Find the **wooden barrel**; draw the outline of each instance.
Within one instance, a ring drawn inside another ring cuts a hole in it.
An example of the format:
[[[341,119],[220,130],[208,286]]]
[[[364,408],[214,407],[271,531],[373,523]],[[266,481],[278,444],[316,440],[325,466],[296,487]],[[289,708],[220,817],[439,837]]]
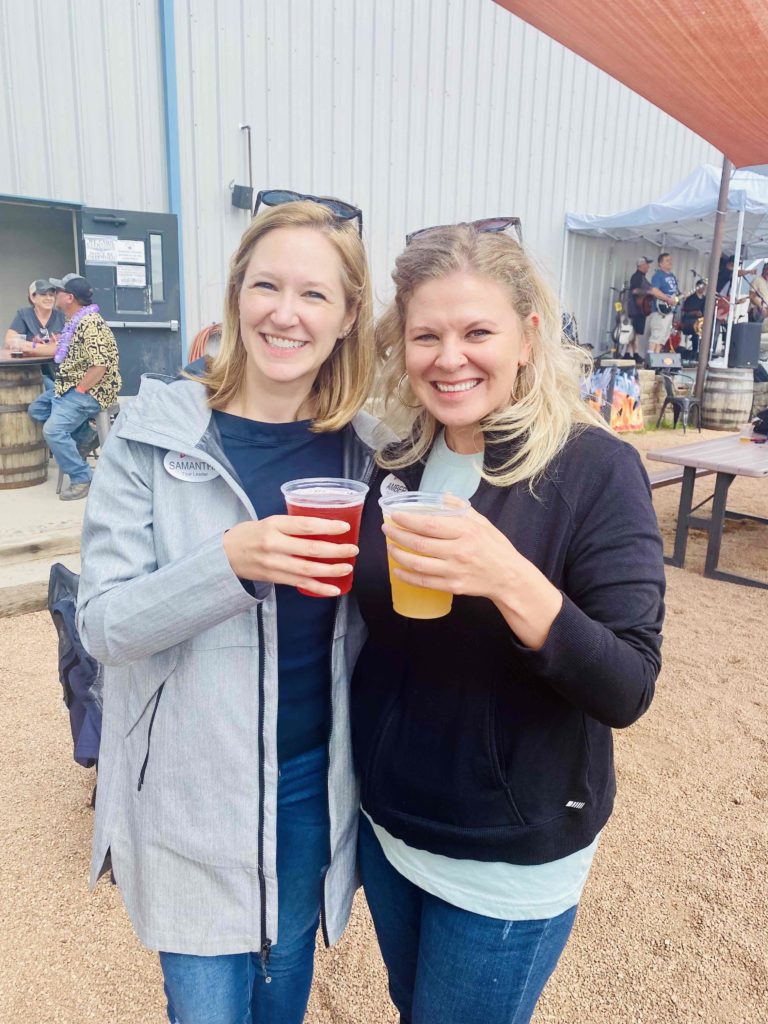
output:
[[[38,365],[25,365],[20,360],[18,366],[8,362],[0,365],[0,489],[11,489],[35,485],[46,481],[48,469],[48,450],[43,437],[42,424],[32,420],[27,413],[28,405],[42,393],[42,375]]]
[[[705,428],[720,430],[737,430],[749,421],[753,397],[753,371],[749,369],[738,369],[709,367],[707,371],[702,404],[702,423]]]
[[[754,418],[758,413],[768,409],[768,383],[764,382],[755,382],[752,409],[750,418]]]
[[[655,425],[661,406],[663,398],[663,392],[661,380],[654,370],[641,369],[637,371],[640,387],[641,405],[645,427]]]

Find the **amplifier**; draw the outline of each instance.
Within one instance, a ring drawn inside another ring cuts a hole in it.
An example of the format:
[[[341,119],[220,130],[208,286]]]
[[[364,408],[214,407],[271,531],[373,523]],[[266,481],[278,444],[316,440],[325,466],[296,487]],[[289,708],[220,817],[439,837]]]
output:
[[[758,365],[760,354],[760,346],[762,323],[741,322],[733,325],[729,350],[728,363],[728,368],[754,368]]]

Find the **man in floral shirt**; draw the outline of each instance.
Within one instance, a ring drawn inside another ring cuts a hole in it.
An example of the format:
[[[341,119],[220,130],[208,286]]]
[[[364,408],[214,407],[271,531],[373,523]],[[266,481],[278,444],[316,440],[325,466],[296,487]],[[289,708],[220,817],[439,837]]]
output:
[[[59,467],[69,477],[70,485],[59,494],[62,501],[86,498],[93,472],[80,453],[73,436],[83,424],[114,403],[121,385],[118,367],[118,353],[114,335],[99,313],[99,307],[92,303],[93,290],[89,282],[79,275],[69,274],[60,280],[51,279],[51,283],[57,290],[56,306],[65,314],[67,322],[58,342],[54,358],[58,366],[51,407],[43,429],[45,439]]]

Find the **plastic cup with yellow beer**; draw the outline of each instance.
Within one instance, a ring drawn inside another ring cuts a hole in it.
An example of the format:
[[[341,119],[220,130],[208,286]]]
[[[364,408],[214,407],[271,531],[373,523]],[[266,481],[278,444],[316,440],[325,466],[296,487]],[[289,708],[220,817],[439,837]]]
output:
[[[399,566],[387,553],[394,611],[403,616],[416,619],[435,619],[446,615],[451,611],[453,597],[451,593],[410,584],[395,576],[392,570]],[[451,495],[417,491],[406,491],[381,497],[379,501],[385,522],[389,522],[393,513],[403,513],[447,517],[464,516],[470,506],[469,502]],[[402,550],[410,551],[406,546]]]

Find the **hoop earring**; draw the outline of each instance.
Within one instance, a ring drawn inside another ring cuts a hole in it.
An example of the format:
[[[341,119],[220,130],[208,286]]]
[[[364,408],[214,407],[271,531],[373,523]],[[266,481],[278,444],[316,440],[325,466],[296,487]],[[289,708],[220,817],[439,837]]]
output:
[[[518,394],[519,386],[522,380],[522,375],[521,371],[529,370],[534,379],[529,386],[529,391],[535,381],[537,371],[534,363],[530,361],[519,366],[513,386],[511,394],[511,399],[514,401],[519,400],[522,396]]]
[[[402,385],[407,380],[408,374],[404,373],[399,380],[395,390],[396,396],[400,403],[406,408],[415,410],[421,408],[421,404],[411,405],[405,401],[402,395]]]

